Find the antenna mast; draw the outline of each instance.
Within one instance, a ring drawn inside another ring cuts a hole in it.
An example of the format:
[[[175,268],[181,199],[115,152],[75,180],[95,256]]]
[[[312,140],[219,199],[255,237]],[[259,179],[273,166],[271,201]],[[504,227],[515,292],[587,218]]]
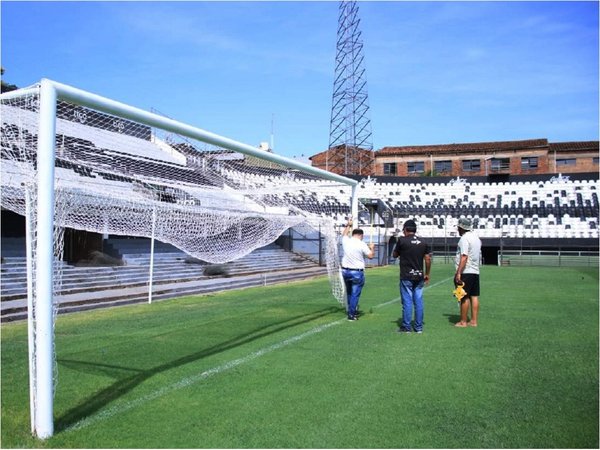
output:
[[[329,145],[326,157],[326,170],[340,174],[369,175],[373,173],[373,163],[374,159],[370,118],[366,77],[364,65],[363,44],[359,28],[358,7],[356,0],[342,0],[339,5],[339,15],[337,37],[337,45],[331,116]]]

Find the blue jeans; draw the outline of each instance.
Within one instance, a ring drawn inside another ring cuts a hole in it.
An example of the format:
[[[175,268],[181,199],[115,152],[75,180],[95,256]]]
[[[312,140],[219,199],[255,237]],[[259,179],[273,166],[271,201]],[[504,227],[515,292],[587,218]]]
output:
[[[400,291],[402,302],[402,320],[400,328],[404,331],[409,331],[412,329],[411,324],[413,312],[413,305],[415,310],[414,331],[422,331],[423,327],[424,309],[423,294],[424,284],[424,280],[412,281],[414,280],[400,280]]]
[[[342,275],[345,282],[347,297],[347,313],[349,317],[356,315],[360,297],[365,281],[364,271],[342,269]]]

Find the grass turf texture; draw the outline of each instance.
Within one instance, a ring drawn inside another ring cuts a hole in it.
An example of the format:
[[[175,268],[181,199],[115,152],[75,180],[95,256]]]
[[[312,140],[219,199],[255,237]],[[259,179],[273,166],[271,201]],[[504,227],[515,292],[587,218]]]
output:
[[[396,333],[400,310],[396,267],[369,269],[360,307],[366,314],[357,322],[346,322],[344,312],[329,295],[326,278],[274,286],[59,316],[56,325],[58,381],[55,399],[55,436],[43,442],[30,436],[28,397],[26,324],[2,324],[2,447],[109,448],[598,448],[598,269],[483,267],[480,324],[479,328],[454,329],[459,310],[451,294],[453,267],[434,263],[431,286],[425,291],[425,332],[421,335]]]

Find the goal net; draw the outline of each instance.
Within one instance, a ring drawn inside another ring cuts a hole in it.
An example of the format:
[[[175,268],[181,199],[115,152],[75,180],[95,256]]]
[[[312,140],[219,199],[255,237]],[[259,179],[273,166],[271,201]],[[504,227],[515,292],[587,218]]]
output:
[[[63,233],[66,228],[116,235],[150,237],[175,246],[193,256],[209,263],[221,263],[235,260],[275,240],[290,227],[308,227],[321,232],[324,237],[326,261],[333,297],[345,305],[344,285],[340,281],[336,224],[352,213],[351,199],[357,182],[175,121],[57,83],[42,79],[40,85],[0,95],[2,124],[1,141],[1,206],[26,217],[29,303],[32,393],[32,410],[39,410],[39,392],[48,397],[47,388],[37,386],[40,376],[47,377],[48,367],[42,373],[37,352],[53,350],[41,343],[39,321],[47,321],[46,314],[41,319],[40,304],[52,304],[52,292],[45,295],[42,284],[48,285],[48,276],[55,294],[59,286]],[[51,424],[39,425],[40,418],[32,413],[33,432],[44,439],[53,433]],[[47,278],[40,278],[40,271],[49,271]],[[50,316],[56,315],[56,305],[52,306]]]

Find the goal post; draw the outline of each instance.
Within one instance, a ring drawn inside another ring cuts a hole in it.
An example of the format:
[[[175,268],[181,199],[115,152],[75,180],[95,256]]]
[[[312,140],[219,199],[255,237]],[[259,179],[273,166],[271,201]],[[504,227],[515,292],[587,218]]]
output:
[[[327,268],[334,295],[342,304],[341,294],[333,286],[339,279],[335,225],[346,215],[358,216],[357,181],[137,108],[48,79],[42,79],[38,85],[0,95],[2,118],[2,207],[26,216],[28,244],[35,257],[27,263],[34,278],[28,281],[29,301],[30,345],[34,346],[30,359],[32,382],[32,433],[43,440],[53,435],[54,357],[54,320],[56,313],[57,271],[55,266],[62,251],[62,236],[57,229],[72,228],[103,233],[150,237],[171,243],[192,255],[209,262],[233,260],[271,242],[286,229],[304,224],[326,230]],[[340,190],[348,195],[348,205],[331,205],[331,200]],[[175,134],[178,138],[158,138],[159,133]],[[252,235],[256,241],[249,244],[241,237]],[[247,157],[255,158],[259,163],[246,162]],[[198,143],[212,147],[198,150]],[[160,173],[151,172],[156,165]]]
[[[36,293],[35,336],[35,389],[34,398],[36,403],[34,419],[36,435],[42,439],[52,436],[54,430],[53,423],[53,347],[54,343],[53,322],[53,284],[54,250],[53,240],[55,200],[54,195],[54,174],[57,91],[50,82],[43,80],[40,87],[39,107],[40,111],[37,168],[37,240],[35,282]]]

